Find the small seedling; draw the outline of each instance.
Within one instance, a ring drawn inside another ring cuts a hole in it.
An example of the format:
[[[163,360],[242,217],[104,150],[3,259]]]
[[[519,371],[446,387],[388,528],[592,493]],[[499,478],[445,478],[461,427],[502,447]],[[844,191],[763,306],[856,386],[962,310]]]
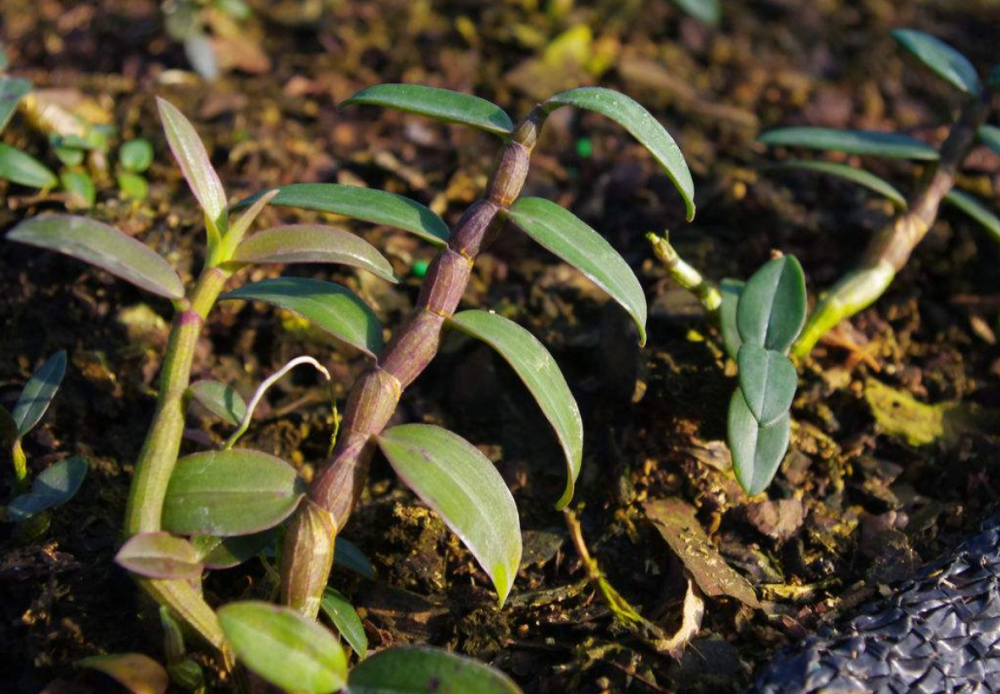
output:
[[[154,155],[153,145],[147,140],[143,139],[136,139],[125,142],[119,149],[118,156],[119,170],[116,177],[119,189],[125,197],[135,200],[144,200],[148,194],[148,182],[143,174],[147,171],[152,163]]]
[[[970,149],[978,139],[1000,155],[1000,129],[985,123],[991,109],[991,101],[1000,88],[1000,66],[983,83],[972,64],[957,50],[934,37],[910,28],[891,32],[896,41],[928,68],[959,90],[963,98],[962,110],[940,149],[902,133],[847,130],[812,127],[781,128],[763,134],[759,140],[767,145],[834,151],[863,156],[900,158],[925,162],[934,167],[921,186],[908,198],[890,183],[863,169],[831,161],[789,160],[776,165],[772,170],[806,170],[839,177],[863,186],[887,198],[898,209],[895,217],[874,237],[857,267],[844,275],[832,288],[820,295],[808,322],[792,350],[794,354],[805,355],[831,328],[875,302],[888,287],[935,221],[941,202],[948,203],[981,224],[995,240],[1000,241],[1000,218],[971,196],[954,187],[957,173]]]

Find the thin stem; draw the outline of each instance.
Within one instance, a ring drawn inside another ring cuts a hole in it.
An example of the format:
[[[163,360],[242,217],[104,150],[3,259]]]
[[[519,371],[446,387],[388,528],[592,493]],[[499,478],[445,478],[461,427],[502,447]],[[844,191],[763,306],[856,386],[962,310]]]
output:
[[[941,201],[954,185],[956,174],[975,140],[978,129],[989,113],[992,93],[986,92],[965,105],[942,146],[939,161],[924,185],[911,199],[907,209],[901,212],[872,239],[857,268],[849,272],[831,288],[820,296],[801,335],[792,350],[793,356],[806,356],[823,336],[841,322],[869,306],[880,297],[891,284],[896,274],[904,267],[913,251],[934,223]]]
[[[27,491],[28,483],[27,476],[28,478],[27,460],[20,441],[19,437],[14,443],[12,447],[12,457],[15,474],[14,495]]]
[[[669,242],[669,232],[665,230],[662,238],[651,232],[646,233],[646,238],[650,243],[655,255],[661,262],[671,277],[678,285],[694,294],[712,321],[716,321],[722,301],[722,296],[716,285],[705,279],[699,271],[684,260]]]

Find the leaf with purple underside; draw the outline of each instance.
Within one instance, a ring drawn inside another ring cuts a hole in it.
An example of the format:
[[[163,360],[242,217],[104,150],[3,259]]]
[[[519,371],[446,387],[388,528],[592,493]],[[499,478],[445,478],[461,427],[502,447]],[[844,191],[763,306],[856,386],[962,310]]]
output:
[[[134,535],[123,545],[115,557],[115,562],[131,572],[148,578],[193,580],[201,577],[203,566],[196,550],[186,539],[174,536],[166,532],[152,532]]]

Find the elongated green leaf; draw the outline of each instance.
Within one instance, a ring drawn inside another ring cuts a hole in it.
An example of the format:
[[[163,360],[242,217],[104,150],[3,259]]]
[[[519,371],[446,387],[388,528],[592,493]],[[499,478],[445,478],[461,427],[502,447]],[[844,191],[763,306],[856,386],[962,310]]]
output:
[[[14,114],[21,99],[31,91],[32,83],[25,79],[6,76],[0,76],[0,133],[4,130]]]
[[[51,170],[31,155],[0,142],[0,179],[8,180],[14,183],[35,188],[50,188],[58,184],[58,178]]]
[[[59,351],[51,357],[40,367],[33,374],[19,396],[12,414],[13,419],[16,424],[19,435],[23,437],[38,423],[46,411],[59,388],[65,373],[67,359],[65,351]]]
[[[736,360],[743,342],[740,336],[737,324],[737,311],[739,299],[745,286],[743,281],[728,278],[722,280],[720,284],[720,292],[722,296],[722,301],[719,314],[720,328],[726,352],[731,359]]]
[[[165,669],[157,662],[144,654],[136,653],[126,653],[94,656],[77,661],[77,666],[98,671],[112,678],[132,694],[165,694],[169,686],[169,677]]]
[[[276,530],[272,529],[259,533],[224,538],[200,535],[192,538],[191,543],[198,553],[200,559],[206,568],[213,570],[228,569],[239,565],[263,552],[276,538]]]
[[[321,610],[327,615],[341,635],[362,659],[367,658],[368,643],[362,622],[357,612],[345,596],[335,589],[327,587],[321,601]]]
[[[133,573],[150,578],[194,580],[200,578],[203,568],[197,551],[186,539],[174,536],[166,532],[153,532],[134,535],[121,548],[115,557],[115,562]]]
[[[790,359],[782,353],[761,348],[757,345],[748,343],[741,346],[738,354],[739,382],[745,400],[752,413],[761,426],[767,426],[773,423],[790,409],[797,385],[797,373]]]
[[[527,197],[518,199],[510,210],[510,217],[521,229],[541,245],[580,271],[605,291],[629,313],[638,328],[641,346],[645,344],[646,332],[647,305],[641,285],[626,262],[602,236],[571,213],[560,206],[545,199]]]
[[[334,561],[335,565],[352,571],[370,580],[374,580],[376,577],[375,571],[370,561],[360,549],[353,543],[341,537],[337,537],[335,545],[335,554]]]
[[[305,183],[288,185],[278,189],[278,194],[271,200],[271,204],[323,212],[341,215],[410,232],[438,247],[446,245],[450,232],[444,221],[427,207],[405,197],[378,190],[338,184]],[[254,203],[263,193],[259,193],[240,202],[236,207],[241,208]]]
[[[363,301],[347,288],[337,284],[314,279],[283,277],[246,285],[222,296],[223,300],[239,299],[260,301],[292,311],[302,316],[333,336],[371,356],[377,356],[383,347],[382,327],[374,313]]]
[[[561,106],[571,106],[599,113],[621,125],[649,151],[664,170],[679,191],[686,205],[688,222],[694,218],[695,212],[693,181],[682,152],[674,140],[662,125],[643,107],[628,96],[612,90],[596,87],[581,87],[559,93],[546,101],[543,106],[550,112]]]
[[[479,130],[503,136],[510,135],[514,126],[508,114],[495,104],[478,97],[445,89],[413,84],[380,84],[363,89],[342,103],[341,107],[355,104],[374,105],[426,116],[442,122],[466,125]]]
[[[502,605],[510,591],[519,565],[522,549],[518,512],[511,493],[492,463],[476,448],[458,436],[437,426],[422,424],[405,424],[388,429],[378,436],[379,446],[398,475],[426,504],[438,513],[449,527],[458,535],[493,581]]]
[[[331,263],[348,265],[366,270],[387,281],[394,283],[399,282],[388,260],[372,246],[358,236],[337,228],[319,225],[289,225],[276,227],[259,232],[244,240],[235,251],[233,261],[239,263]]]
[[[685,12],[693,17],[706,24],[713,25],[718,24],[721,17],[721,9],[719,0],[673,0],[673,2]]]
[[[334,635],[322,626],[308,619],[291,609],[262,602],[250,601],[231,603],[218,610],[220,624],[239,661],[263,678],[285,690],[309,694],[329,694],[344,687],[347,679],[347,660],[344,652]]]
[[[777,471],[788,447],[790,436],[790,418],[787,412],[773,423],[762,428],[754,417],[738,387],[731,400],[728,413],[727,436],[737,480],[746,492],[751,495],[759,494],[767,488]]]
[[[977,222],[989,232],[996,242],[1000,242],[1000,218],[970,195],[953,188],[944,196],[943,200],[963,212]]]
[[[484,311],[470,310],[455,314],[449,322],[464,332],[485,342],[498,351],[511,366],[529,389],[555,431],[566,460],[567,468],[567,484],[563,494],[556,504],[557,511],[563,509],[572,498],[582,460],[583,444],[583,427],[579,409],[562,373],[545,347],[528,331],[500,315]]]
[[[966,57],[952,47],[939,39],[926,33],[911,29],[897,29],[890,32],[893,38],[934,72],[947,81],[961,90],[972,95],[977,95],[983,90],[976,70]]]
[[[477,661],[438,649],[426,647],[394,647],[382,651],[358,664],[351,672],[345,694],[487,694],[520,694],[521,690],[506,675]]]
[[[907,206],[906,200],[902,193],[885,180],[867,171],[848,165],[823,161],[789,160],[767,167],[773,170],[808,170],[835,176],[866,187],[890,200],[897,207],[901,209]]]
[[[178,109],[166,100],[157,97],[157,105],[168,143],[175,158],[189,186],[209,220],[218,230],[223,231],[226,227],[227,203],[225,191],[200,138],[192,125]]]
[[[978,132],[979,139],[997,154],[1000,155],[1000,128],[990,125],[984,124],[979,127]]]
[[[801,330],[805,320],[806,308],[806,294],[804,276],[800,263],[792,256],[783,256],[767,262],[750,278],[740,296],[737,309],[737,324],[742,341],[760,346],[785,354]]]
[[[88,466],[85,458],[75,457],[56,462],[37,476],[32,485],[31,492],[17,497],[7,506],[7,515],[16,522],[21,522],[41,512],[66,503],[77,493],[86,476]]]
[[[150,292],[172,299],[184,298],[184,288],[178,276],[168,262],[144,244],[105,224],[89,218],[65,215],[46,215],[32,218],[22,222],[7,234],[6,239],[59,252],[91,264]]]
[[[206,451],[193,454],[179,460],[171,477],[164,503],[162,525],[165,530],[180,535],[209,535],[225,537],[262,532],[280,523],[294,511],[304,495],[305,485],[292,466],[280,459],[262,452],[244,449],[231,449],[222,451]]]
[[[923,141],[902,134],[874,131],[846,130],[818,127],[790,127],[772,130],[761,135],[758,139],[762,143],[774,146],[796,146],[829,151],[840,151],[853,154],[932,161],[939,159],[939,152]]]
[[[241,395],[233,388],[217,381],[202,380],[192,384],[188,389],[190,394],[194,399],[211,412],[233,426],[238,426],[245,415],[247,406]]]

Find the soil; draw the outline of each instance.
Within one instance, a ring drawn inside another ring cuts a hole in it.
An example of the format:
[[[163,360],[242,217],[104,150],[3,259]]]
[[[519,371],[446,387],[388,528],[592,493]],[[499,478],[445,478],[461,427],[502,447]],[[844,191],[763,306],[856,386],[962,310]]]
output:
[[[892,210],[848,183],[808,175],[772,176],[762,168],[779,155],[754,142],[759,131],[783,123],[904,131],[939,143],[957,104],[949,87],[904,57],[887,32],[898,25],[927,30],[959,47],[983,71],[993,66],[1000,6],[987,0],[725,3],[721,27],[707,29],[665,2],[419,2],[400,0],[259,3],[234,69],[210,86],[188,73],[183,49],[166,38],[155,1],[2,0],[3,38],[13,72],[44,88],[78,90],[107,112],[122,137],[147,137],[157,148],[146,202],[120,200],[110,168],[98,178],[98,205],[90,212],[164,253],[187,279],[203,259],[202,217],[167,152],[152,97],[165,96],[187,113],[205,139],[232,200],[290,181],[360,183],[417,198],[452,223],[483,188],[497,143],[490,136],[395,113],[334,107],[364,85],[400,80],[477,93],[519,116],[547,94],[584,83],[622,89],[650,108],[678,140],[695,176],[699,216],[687,225],[680,197],[639,146],[608,120],[563,109],[548,122],[524,193],[556,200],[602,232],[635,268],[650,301],[649,344],[640,351],[626,321],[599,290],[511,227],[477,264],[464,306],[500,309],[539,336],[560,363],[585,416],[586,454],[575,503],[586,545],[613,587],[651,623],[670,634],[681,621],[686,566],[647,516],[658,500],[691,511],[725,561],[755,587],[756,599],[707,592],[703,626],[682,654],[659,652],[649,632],[617,617],[588,576],[561,514],[551,509],[565,481],[556,441],[516,376],[485,347],[455,339],[402,399],[398,420],[440,422],[483,448],[510,484],[521,512],[526,558],[507,606],[499,610],[488,579],[454,537],[377,460],[365,499],[343,533],[373,560],[376,581],[335,569],[333,581],[360,609],[372,647],[425,641],[491,662],[531,692],[732,692],[746,684],[756,664],[866,599],[877,596],[974,530],[995,499],[1000,471],[992,408],[999,407],[997,250],[973,223],[947,210],[884,297],[841,334],[855,349],[824,343],[802,364],[792,451],[767,495],[749,499],[734,482],[725,445],[725,407],[735,382],[716,335],[696,306],[656,265],[642,233],[666,228],[684,257],[711,278],[746,277],[777,248],[802,260],[812,294],[843,273]],[[133,461],[151,416],[170,305],[72,260],[14,244],[0,244],[0,404],[10,407],[33,369],[56,350],[67,349],[71,363],[61,392],[25,446],[33,475],[67,454],[87,455],[91,472],[78,496],[31,536],[0,524],[0,679],[6,692],[109,691],[112,685],[73,668],[86,655],[132,651],[162,657],[160,622],[124,571],[113,563]],[[340,400],[366,363],[293,320],[262,307],[222,304],[207,325],[193,376],[227,381],[245,394],[291,358],[305,352],[330,365]],[[334,422],[318,381],[299,373],[272,390],[245,443],[306,467],[322,461]],[[420,284],[412,268],[433,249],[404,233],[341,221],[383,250],[405,282],[397,288],[339,269],[291,266],[282,272],[344,281],[366,298],[391,330],[412,305]],[[264,564],[254,561],[208,578],[206,594],[214,604],[272,592]],[[39,212],[64,210],[64,199],[0,182],[0,230]],[[931,439],[906,434],[914,404],[905,395],[964,414]],[[979,147],[959,183],[989,198],[1000,189],[1000,158]],[[42,136],[17,116],[3,139],[57,165]],[[185,451],[224,439],[228,429],[204,412],[193,412]],[[920,166],[883,160],[869,165],[907,191],[920,180]],[[263,225],[318,217],[276,207],[264,212]],[[234,691],[234,684],[206,662],[211,691]]]

